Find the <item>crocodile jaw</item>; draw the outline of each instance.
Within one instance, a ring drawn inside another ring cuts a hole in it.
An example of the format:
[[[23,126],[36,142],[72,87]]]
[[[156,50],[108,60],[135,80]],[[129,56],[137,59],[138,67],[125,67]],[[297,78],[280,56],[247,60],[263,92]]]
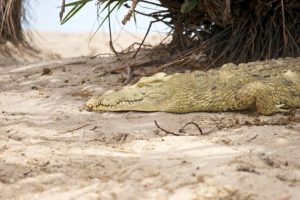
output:
[[[89,100],[85,105],[89,110],[100,111],[130,111],[128,110],[137,111],[144,111],[148,112],[155,111],[163,111],[170,100],[173,93],[170,89],[168,82],[171,76],[168,76],[164,73],[159,73],[150,77],[144,77],[139,80],[136,84],[129,86],[124,87],[123,89],[115,92],[105,94],[99,97],[94,97]]]
[[[163,95],[155,94],[151,94],[153,95],[149,95],[142,98],[131,99],[127,98],[128,99],[121,98],[115,99],[116,98],[111,98],[111,95],[108,95],[92,97],[85,105],[88,110],[101,111],[99,112],[112,111],[142,111],[146,112],[161,111],[163,106],[159,106],[162,101],[162,99]],[[115,100],[113,102],[112,99],[114,99]]]

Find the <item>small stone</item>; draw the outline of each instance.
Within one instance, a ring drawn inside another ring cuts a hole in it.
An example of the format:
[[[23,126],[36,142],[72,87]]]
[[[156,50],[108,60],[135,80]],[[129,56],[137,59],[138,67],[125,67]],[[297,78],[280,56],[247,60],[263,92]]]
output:
[[[38,90],[38,87],[36,86],[31,86],[31,89],[36,90]]]
[[[51,75],[52,73],[52,71],[48,68],[43,68],[41,76],[42,74],[42,76],[45,75]]]

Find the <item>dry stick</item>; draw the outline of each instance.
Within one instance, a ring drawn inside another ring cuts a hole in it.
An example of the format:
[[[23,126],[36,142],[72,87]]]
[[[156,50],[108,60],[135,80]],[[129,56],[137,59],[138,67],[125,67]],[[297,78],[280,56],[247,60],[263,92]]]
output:
[[[154,15],[147,14],[133,10],[137,13],[148,17],[152,17],[156,19],[155,21],[151,21],[149,25],[146,33],[144,37],[137,50],[133,56],[134,59],[138,53],[143,45],[144,45],[144,43],[148,35],[153,23],[159,22],[163,22],[163,19],[167,18],[165,17],[162,19],[157,19],[159,18],[152,16]],[[123,22],[125,19],[124,17]],[[131,11],[131,8],[130,9]],[[129,15],[129,12],[128,13]]]
[[[183,55],[168,62],[164,64],[159,66],[154,70],[155,72],[160,71],[165,68],[177,63],[185,61],[185,59],[193,53],[199,50],[200,49],[202,48],[195,48],[197,49],[189,50],[188,50],[186,54],[184,51],[184,55]],[[148,74],[145,75],[153,74],[153,71],[152,71]]]
[[[194,122],[190,122],[186,123],[180,130],[179,128],[179,132],[184,133],[186,132],[184,131],[185,127],[191,124],[195,126],[195,128],[196,126],[199,131],[201,136],[202,134],[203,136],[203,131],[202,130],[198,124]]]
[[[163,7],[161,4],[149,1],[143,0],[141,0],[139,1],[145,3],[159,7]]]
[[[171,17],[171,15],[167,13],[168,14],[163,15],[160,13],[165,13],[169,11],[160,11],[148,14],[135,10],[135,12],[141,15],[148,17],[152,17],[153,18],[157,20],[155,21],[159,21],[163,23],[167,26],[171,28],[175,28],[167,22],[163,21],[166,19],[170,17]],[[123,6],[127,7],[126,5]],[[159,18],[160,17],[162,18]]]
[[[132,70],[136,70],[135,69],[140,67],[151,66],[159,63],[160,61],[161,63],[161,59],[155,59],[157,60],[152,60],[136,64],[133,64],[129,66]],[[122,70],[125,68],[129,67],[127,66],[120,66],[122,67],[118,67],[104,72],[97,77],[100,77],[106,75],[106,74]]]
[[[256,134],[256,135],[246,140],[246,142],[250,142],[258,137],[258,134]]]
[[[194,49],[187,52],[187,53],[182,56],[178,58],[171,59],[171,60],[166,62],[166,63],[159,66],[154,70],[149,72],[150,73],[146,73],[145,76],[151,75],[158,71],[160,71],[165,68],[177,63],[184,61],[189,55],[195,52],[200,49]],[[134,64],[129,67],[133,70],[132,71],[140,67],[143,67],[147,65],[149,66],[149,65],[151,66],[159,63],[161,59],[156,59],[158,60],[154,60],[143,62],[144,63]],[[104,72],[97,77],[100,77],[110,73],[121,70],[128,67],[129,66],[121,66],[123,67],[118,67],[114,69]]]
[[[132,0],[132,4],[126,15],[124,17],[122,21],[122,24],[125,25],[130,19],[131,18],[134,11],[138,3],[138,0]]]
[[[202,48],[195,48],[197,49],[188,50],[184,51],[182,56],[178,57],[172,56],[168,57],[168,59],[162,61],[165,62],[167,63],[161,65],[157,67],[155,71],[161,70],[176,63],[184,61],[187,57],[196,52],[200,50]],[[155,59],[157,60],[152,60],[137,64],[130,65],[130,67],[133,71],[137,68],[147,66],[151,65],[150,66],[161,63],[161,59]],[[121,70],[128,67],[129,66],[123,66],[110,70],[106,71],[99,75],[100,76],[98,77],[103,76],[109,73]],[[151,72],[146,74],[146,76],[150,74],[154,74],[152,70]]]
[[[295,40],[292,36],[290,32],[291,31],[287,31],[287,32],[289,35],[289,37],[294,45],[297,47],[298,46],[296,41]],[[296,48],[297,52],[297,54],[300,54],[300,48]]]
[[[108,19],[109,33],[110,38],[109,45],[110,48],[117,57],[119,57],[118,53],[115,49],[113,45],[112,38],[111,29],[111,25],[110,14],[108,14]],[[110,6],[108,6],[108,13],[110,13]]]
[[[132,44],[127,47],[127,48],[122,51],[122,53],[129,53],[134,51],[134,47],[135,45],[139,45],[142,43],[134,42]],[[144,44],[142,45],[146,48],[147,46],[149,48],[153,46],[151,45]]]
[[[171,134],[176,136],[180,136],[180,134],[175,133],[162,128],[158,125],[157,121],[156,120],[154,121],[157,128],[161,130],[167,134]]]
[[[11,71],[14,72],[24,72],[28,70],[29,69],[37,71],[41,71],[40,70],[43,66],[44,68],[47,67],[51,69],[57,68],[69,65],[84,64],[85,64],[88,59],[89,58],[84,57],[80,57],[76,58],[72,57],[74,58],[66,58],[54,60],[42,62],[38,62],[29,64],[21,65],[14,65],[19,68],[17,68]]]
[[[283,0],[281,0],[281,7],[282,13],[283,27],[283,32],[284,42],[285,50],[287,48],[287,44],[288,40],[287,42],[286,30],[285,17],[284,7]]]
[[[200,134],[200,135],[204,135],[204,134],[201,128],[197,123],[193,122],[189,122],[188,123],[187,122],[184,126],[177,131],[180,133],[185,133],[185,130],[184,132],[185,127],[191,124],[195,126],[199,130]],[[162,127],[159,126],[156,120],[155,121],[154,120],[155,124],[157,127],[158,128],[168,134],[171,134],[176,136],[180,136],[182,134],[175,133],[162,128]]]
[[[133,56],[133,58],[135,58],[137,54],[141,48],[141,47],[144,43],[148,35],[150,30],[153,23],[157,22],[159,21],[151,21],[149,25],[146,33],[144,37],[137,50]]]
[[[91,142],[103,142],[103,140],[99,139],[94,139],[86,141],[86,145],[87,144]]]
[[[60,21],[62,21],[63,15],[65,11],[65,0],[62,0],[62,2],[61,9],[59,13]]]
[[[66,133],[75,131],[88,126],[91,124],[89,123],[85,123],[87,124],[84,124],[78,127],[71,129],[67,129],[69,130],[59,132],[59,133],[64,134]]]

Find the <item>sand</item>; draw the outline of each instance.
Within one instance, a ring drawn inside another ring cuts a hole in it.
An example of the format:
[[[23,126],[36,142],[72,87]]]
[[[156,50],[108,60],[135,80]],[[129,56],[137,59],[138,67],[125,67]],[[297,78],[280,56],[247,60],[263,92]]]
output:
[[[94,37],[92,33],[72,33],[74,34],[66,33],[44,32],[32,32],[32,37],[36,45],[45,52],[52,52],[52,54],[60,55],[63,58],[71,57],[88,56],[93,56],[101,54],[113,54],[113,53],[109,44],[110,38],[109,34],[100,32],[94,35]],[[125,50],[131,46],[137,47],[139,43],[143,40],[144,35],[141,34],[135,35],[123,31],[112,34],[113,47],[119,52]],[[166,34],[150,33],[146,39],[144,45],[157,45],[165,38]]]
[[[199,199],[254,199],[275,200],[300,199],[300,110],[288,115],[259,116],[252,113],[193,113],[185,114],[125,112],[119,113],[95,113],[84,110],[83,105],[93,95],[100,94],[107,90],[121,87],[120,74],[108,74],[101,76],[104,72],[122,64],[116,57],[104,55],[110,49],[106,46],[97,46],[97,42],[86,49],[86,39],[82,40],[84,34],[71,34],[43,33],[46,37],[42,54],[43,60],[18,64],[9,62],[0,66],[0,199],[131,199],[168,199],[172,200]],[[195,125],[188,125],[183,134],[177,131],[190,121],[201,127],[202,135]],[[168,134],[156,127],[154,120],[163,128],[177,135]],[[77,57],[78,56],[89,56],[101,53],[98,57]],[[136,63],[144,58],[138,56]],[[130,41],[124,36],[123,41]],[[66,58],[74,55],[76,58]]]

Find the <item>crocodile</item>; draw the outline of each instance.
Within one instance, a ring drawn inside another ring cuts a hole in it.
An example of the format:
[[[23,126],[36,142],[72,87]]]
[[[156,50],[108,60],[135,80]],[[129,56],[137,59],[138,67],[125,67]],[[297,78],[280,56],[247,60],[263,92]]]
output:
[[[271,115],[275,113],[286,112],[300,107],[300,57],[296,58],[284,58],[244,63],[237,65],[230,63],[224,65],[219,69],[211,69],[207,71],[197,71],[186,73],[176,73],[172,75],[167,75],[161,72],[149,77],[142,77],[137,83],[130,86],[125,86],[121,90],[93,97],[84,106],[90,110],[103,112],[108,111],[134,111],[155,112],[159,111],[177,113],[202,112],[245,111],[243,110],[253,111],[263,115]]]

